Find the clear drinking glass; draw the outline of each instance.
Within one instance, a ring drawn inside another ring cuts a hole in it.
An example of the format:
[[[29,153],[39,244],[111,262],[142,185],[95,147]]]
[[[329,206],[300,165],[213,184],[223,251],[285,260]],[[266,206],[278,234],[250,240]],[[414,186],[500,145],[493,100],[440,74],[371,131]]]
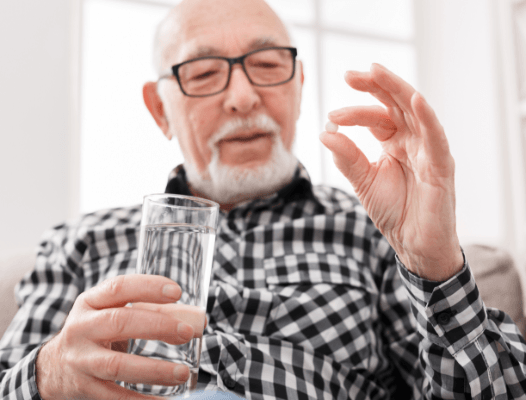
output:
[[[144,197],[136,273],[166,276],[179,284],[182,290],[182,298],[176,303],[198,314],[202,314],[203,324],[210,281],[219,208],[217,203],[194,197],[168,194],[155,194]],[[130,339],[128,343],[128,353],[187,365],[190,369],[190,378],[185,384],[177,386],[168,386],[126,383],[127,388],[141,393],[162,396],[171,396],[186,393],[196,388],[201,349],[201,338],[196,338],[184,345],[174,345],[155,340]]]

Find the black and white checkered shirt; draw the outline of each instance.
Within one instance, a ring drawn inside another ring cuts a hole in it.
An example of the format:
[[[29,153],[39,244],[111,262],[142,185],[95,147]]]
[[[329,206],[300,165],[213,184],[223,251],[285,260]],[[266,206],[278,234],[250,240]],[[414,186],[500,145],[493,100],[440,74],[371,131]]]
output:
[[[407,399],[411,398],[490,399],[526,398],[526,344],[510,318],[502,312],[484,307],[467,263],[458,275],[443,283],[425,281],[410,273],[398,262],[393,250],[375,227],[356,198],[332,188],[311,185],[305,170],[299,168],[293,182],[274,196],[244,204],[220,216],[212,278],[207,310],[209,323],[204,335],[199,382],[235,392],[249,399]],[[35,269],[16,289],[20,309],[0,343],[0,394],[3,399],[39,399],[35,381],[35,359],[40,346],[59,330],[78,295],[106,279],[121,274],[135,273],[141,206],[97,212],[84,216],[75,222],[59,226],[48,232],[40,246]],[[179,169],[166,190],[189,195],[183,169]]]

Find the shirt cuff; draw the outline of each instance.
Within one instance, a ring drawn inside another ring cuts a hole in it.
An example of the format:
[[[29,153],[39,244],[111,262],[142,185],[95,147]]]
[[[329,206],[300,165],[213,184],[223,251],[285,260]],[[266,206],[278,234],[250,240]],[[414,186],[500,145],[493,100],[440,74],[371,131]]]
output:
[[[13,398],[27,400],[42,400],[38,392],[36,382],[36,359],[41,346],[35,348],[11,368],[3,372],[2,379],[0,383],[0,394],[9,396],[1,398]]]
[[[396,262],[403,282],[409,294],[413,313],[417,321],[417,327],[420,333],[434,343],[446,349],[453,355],[462,350],[482,334],[488,325],[486,311],[465,256],[463,269],[445,282],[435,282],[424,279],[407,270],[396,255]]]

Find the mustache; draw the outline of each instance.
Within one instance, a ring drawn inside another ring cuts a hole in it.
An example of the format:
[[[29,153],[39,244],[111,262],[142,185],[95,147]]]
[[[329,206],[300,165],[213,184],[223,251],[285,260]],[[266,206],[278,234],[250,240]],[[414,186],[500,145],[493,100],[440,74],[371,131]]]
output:
[[[242,131],[251,130],[255,129],[264,132],[270,133],[274,136],[279,135],[281,128],[275,120],[266,114],[261,114],[254,117],[244,118],[239,117],[228,121],[215,132],[211,137],[208,142],[209,147],[213,150],[217,147],[217,143],[222,140],[231,136],[233,136]]]

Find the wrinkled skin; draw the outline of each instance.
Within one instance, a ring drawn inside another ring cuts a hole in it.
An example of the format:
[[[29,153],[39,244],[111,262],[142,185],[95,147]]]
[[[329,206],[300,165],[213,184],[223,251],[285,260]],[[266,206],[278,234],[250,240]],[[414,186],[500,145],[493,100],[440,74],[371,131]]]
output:
[[[377,163],[370,163],[358,147],[343,134],[323,132],[319,138],[333,153],[335,164],[350,182],[370,217],[395,250],[400,259],[411,272],[429,280],[444,281],[459,272],[464,264],[456,231],[455,214],[454,163],[444,131],[432,109],[418,92],[396,75],[378,64],[373,64],[370,72],[348,71],[344,79],[354,89],[370,93],[384,104],[386,108],[379,106],[367,106],[349,107],[334,111],[329,114],[330,121],[343,126],[366,126],[381,144],[384,151]]]

